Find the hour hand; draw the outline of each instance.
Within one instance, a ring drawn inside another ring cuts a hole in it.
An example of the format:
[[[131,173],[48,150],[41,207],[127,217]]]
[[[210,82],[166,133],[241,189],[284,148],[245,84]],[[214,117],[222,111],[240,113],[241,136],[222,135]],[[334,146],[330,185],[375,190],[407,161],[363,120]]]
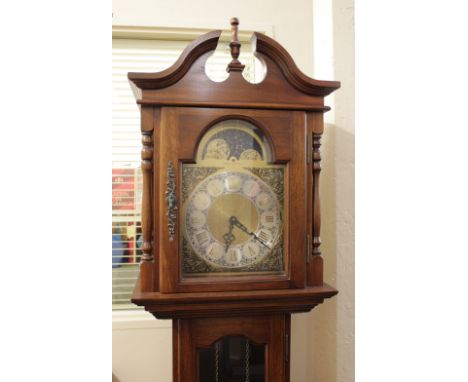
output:
[[[227,251],[232,242],[235,240],[235,236],[230,232],[229,232],[225,234],[224,233],[223,238],[226,246],[225,249]]]
[[[231,220],[230,221],[229,229],[228,233],[224,234],[223,237],[226,246],[225,248],[226,253],[228,249],[231,244],[235,239],[235,237],[232,233],[233,227]]]

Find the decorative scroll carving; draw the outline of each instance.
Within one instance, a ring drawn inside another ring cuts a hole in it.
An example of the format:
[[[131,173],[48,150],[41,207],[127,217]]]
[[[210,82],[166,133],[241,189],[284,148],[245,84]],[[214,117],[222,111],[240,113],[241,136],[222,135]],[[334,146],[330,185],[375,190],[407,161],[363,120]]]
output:
[[[173,162],[170,160],[167,167],[167,181],[166,185],[165,198],[167,206],[167,212],[166,214],[168,218],[169,240],[174,241],[176,223],[177,209],[176,192],[176,188],[174,168]]]
[[[142,142],[143,146],[141,152],[141,167],[143,175],[142,206],[142,214],[141,221],[143,242],[142,245],[142,250],[143,254],[140,262],[149,262],[153,261],[152,230],[152,174],[153,164],[152,160],[153,156],[153,140],[151,132],[142,132]]]
[[[315,96],[324,96],[328,95],[340,87],[340,82],[334,81],[325,81],[313,79],[302,73],[295,63],[290,55],[285,49],[285,48],[272,38],[258,32],[254,32],[251,42],[254,47],[255,45],[255,54],[259,53],[270,57],[279,67],[288,82],[300,91],[307,94]],[[329,111],[329,106],[324,108]]]
[[[137,89],[143,90],[168,88],[182,79],[188,72],[193,64],[203,55],[216,49],[222,30],[216,30],[202,35],[187,46],[178,59],[172,66],[160,72],[152,73],[130,72],[127,76]],[[271,38],[258,32],[254,32],[251,42],[255,49],[255,56],[268,56],[280,69],[286,80],[298,90],[309,95],[322,97],[328,95],[340,87],[340,82],[316,80],[307,76],[301,72],[287,51],[277,42]],[[232,40],[230,44],[233,61],[227,66],[227,71],[242,71],[244,67],[238,60],[241,45],[238,39],[238,19],[232,18],[231,23]],[[154,100],[141,100],[142,94],[135,92],[139,103],[154,103]],[[314,107],[321,110],[330,110],[322,105]],[[214,92],[215,97],[209,100],[214,103],[218,94]],[[301,104],[300,110],[309,109]],[[250,91],[250,84],[246,83]]]
[[[320,208],[319,185],[319,178],[321,170],[321,156],[320,152],[321,142],[321,138],[322,134],[313,133],[312,138],[312,144],[313,154],[312,158],[313,162],[313,200],[312,204],[313,214],[313,229],[312,252],[312,256],[317,256],[321,255],[320,245],[321,245],[320,233],[321,223]]]
[[[180,80],[189,70],[193,64],[199,57],[208,52],[215,50],[218,44],[218,40],[221,34],[222,30],[215,30],[201,36],[188,45],[187,46],[174,64],[170,67],[162,71],[153,73],[130,72],[127,76],[130,81],[139,89],[157,89],[169,87]],[[139,94],[136,99],[140,98]]]
[[[228,65],[227,70],[229,72],[233,71],[237,71],[242,72],[245,66],[238,59],[240,51],[241,44],[238,37],[238,30],[239,20],[235,17],[231,19],[231,41],[229,45],[231,49],[231,55],[233,59]]]

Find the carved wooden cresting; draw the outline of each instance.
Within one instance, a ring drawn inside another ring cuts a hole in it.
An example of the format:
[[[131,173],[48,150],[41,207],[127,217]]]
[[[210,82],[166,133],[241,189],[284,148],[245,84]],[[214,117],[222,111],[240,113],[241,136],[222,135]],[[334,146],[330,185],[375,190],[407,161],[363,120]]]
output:
[[[245,66],[240,62],[239,19],[231,18],[231,59],[226,68],[229,76],[225,81],[215,82],[207,78],[205,64],[217,47],[221,31],[212,31],[191,42],[171,68],[155,73],[129,73],[128,77],[141,111],[143,192],[142,199],[142,255],[139,279],[132,297],[133,303],[143,306],[156,317],[173,320],[173,381],[178,382],[210,382],[214,380],[289,382],[290,315],[294,313],[307,312],[338,292],[324,282],[320,235],[321,220],[319,186],[321,167],[320,141],[324,132],[323,114],[330,109],[324,103],[325,97],[340,87],[340,82],[314,80],[300,71],[287,51],[273,39],[258,32],[253,33],[254,54],[266,67],[266,77],[257,84],[247,82],[242,75]],[[245,147],[237,143],[229,149],[228,140],[222,140],[217,131],[249,133],[254,146]],[[242,182],[250,181],[272,201],[274,207],[262,206],[260,196],[244,188],[227,186],[229,176]],[[231,200],[232,211],[224,217],[223,204],[222,200]],[[221,184],[220,193],[209,189],[210,182]],[[266,226],[276,224],[270,231],[255,231],[257,226]],[[243,234],[247,238],[237,245],[233,240]],[[259,260],[248,260],[257,253],[266,254]],[[246,244],[251,238],[254,243],[249,252]],[[239,267],[228,265],[227,255]],[[203,145],[210,143],[210,149],[203,151]],[[219,240],[215,234],[219,225],[220,229]],[[268,208],[274,212],[265,215]]]

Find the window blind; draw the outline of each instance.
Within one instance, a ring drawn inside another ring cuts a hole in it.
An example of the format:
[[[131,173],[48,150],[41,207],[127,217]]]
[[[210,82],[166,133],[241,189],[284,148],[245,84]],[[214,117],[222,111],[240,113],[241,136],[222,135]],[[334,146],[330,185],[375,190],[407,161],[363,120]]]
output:
[[[140,129],[140,114],[127,78],[127,72],[157,72],[165,69],[175,62],[189,41],[171,40],[124,39],[113,39],[112,52],[112,283],[112,299],[113,309],[133,309],[138,308],[129,301],[138,275],[138,266],[141,255],[141,207],[142,177],[140,167],[141,136]],[[213,56],[208,59],[206,72],[213,81],[221,81],[227,78],[226,67],[231,59],[228,43],[220,43]],[[251,52],[249,44],[243,43],[240,59],[246,66],[243,75],[249,82],[257,82],[263,78],[264,68]]]

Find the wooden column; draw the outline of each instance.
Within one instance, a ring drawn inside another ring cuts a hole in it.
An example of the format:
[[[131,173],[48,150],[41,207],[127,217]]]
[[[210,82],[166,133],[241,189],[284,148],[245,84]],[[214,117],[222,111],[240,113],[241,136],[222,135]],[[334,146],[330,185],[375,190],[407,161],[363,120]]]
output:
[[[142,145],[141,156],[141,166],[143,178],[142,203],[141,219],[142,237],[142,251],[143,253],[140,264],[140,280],[141,290],[145,292],[149,292],[153,290],[153,276],[154,260],[153,251],[152,198],[153,168],[153,119],[152,117],[153,107],[142,107],[141,114]]]
[[[311,219],[311,239],[309,245],[310,255],[308,258],[309,263],[308,276],[308,285],[313,286],[323,286],[323,259],[321,255],[321,241],[320,237],[321,221],[320,200],[319,181],[321,169],[321,155],[320,150],[323,131],[323,113],[308,113],[307,121],[309,134],[309,147],[311,159],[312,177],[312,185],[311,206],[309,210],[312,214]]]

